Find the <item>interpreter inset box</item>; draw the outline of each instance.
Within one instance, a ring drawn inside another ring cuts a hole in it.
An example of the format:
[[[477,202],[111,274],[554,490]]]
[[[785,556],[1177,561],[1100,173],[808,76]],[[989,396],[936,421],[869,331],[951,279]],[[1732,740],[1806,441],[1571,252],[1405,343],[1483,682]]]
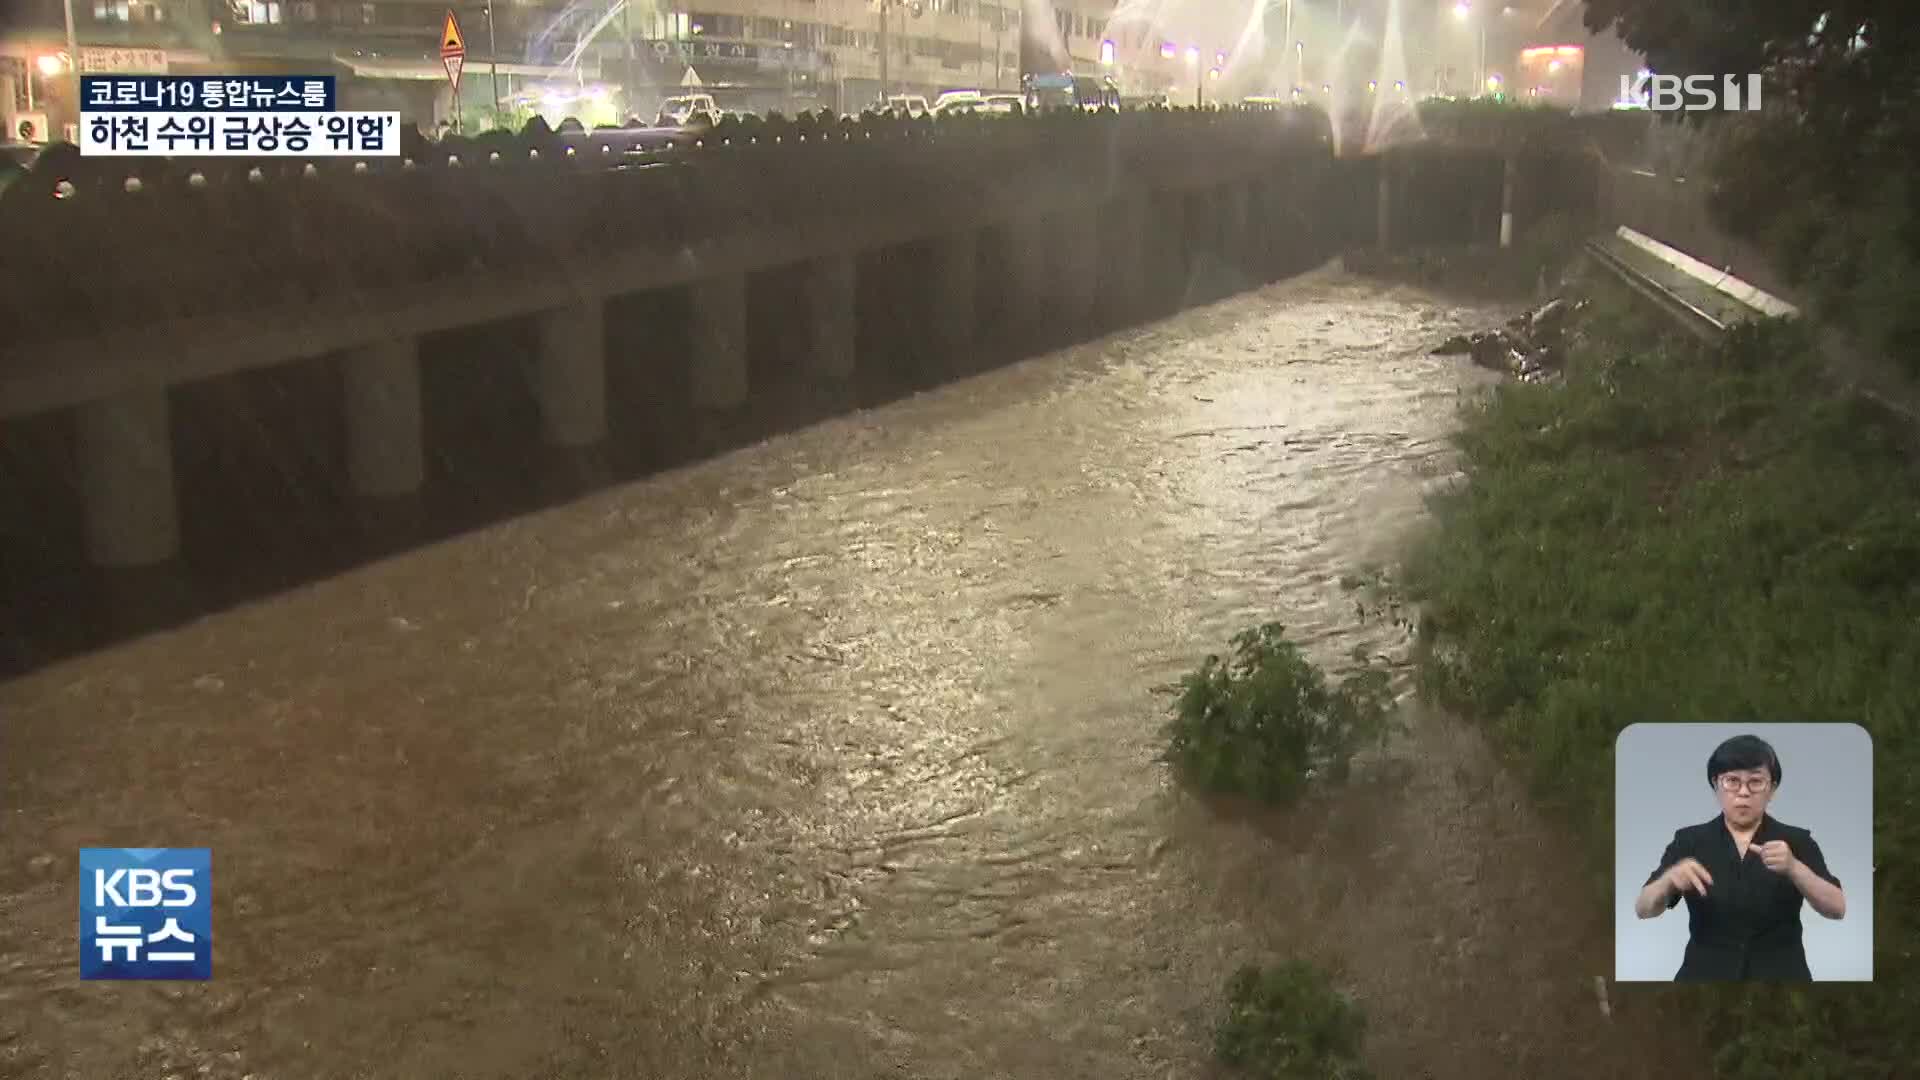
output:
[[[1623,730],[1616,741],[1615,978],[1619,981],[1872,981],[1872,741],[1865,729],[1852,723],[1637,723]]]

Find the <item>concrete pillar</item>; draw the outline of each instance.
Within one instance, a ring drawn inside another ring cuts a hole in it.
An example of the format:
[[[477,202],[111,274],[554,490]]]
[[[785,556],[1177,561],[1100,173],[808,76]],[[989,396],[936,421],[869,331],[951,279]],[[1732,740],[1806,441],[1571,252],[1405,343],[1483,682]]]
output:
[[[1177,309],[1185,304],[1192,246],[1187,223],[1188,217],[1184,193],[1177,191],[1161,191],[1153,194],[1149,206],[1154,219],[1149,235],[1153,236],[1152,253],[1153,267],[1148,279],[1155,298],[1163,306]]]
[[[1514,222],[1513,202],[1518,170],[1515,156],[1510,153],[1504,159],[1500,230],[1500,248],[1508,248],[1512,246]]]
[[[1296,228],[1293,209],[1289,204],[1289,192],[1285,180],[1277,176],[1267,179],[1260,187],[1262,203],[1260,224],[1258,231],[1262,272],[1267,277],[1275,276],[1283,265],[1289,265],[1293,248],[1308,242],[1308,238],[1301,236]]]
[[[1247,235],[1249,214],[1247,181],[1237,181],[1228,184],[1217,193],[1218,232],[1222,259],[1232,268],[1244,270],[1250,263],[1251,246]]]
[[[349,474],[354,494],[388,498],[415,493],[424,482],[425,471],[419,359],[416,339],[406,338],[378,342],[350,349],[342,355]]]
[[[1376,204],[1376,233],[1377,245],[1381,251],[1390,250],[1392,241],[1391,233],[1393,205],[1392,198],[1392,158],[1386,154],[1381,154],[1378,159],[1377,199]]]
[[[1147,230],[1150,225],[1147,196],[1143,191],[1119,196],[1102,209],[1101,241],[1105,264],[1101,267],[1102,299],[1110,318],[1127,318],[1139,307],[1146,295],[1145,283],[1152,246],[1147,241]]]
[[[744,404],[748,394],[748,360],[746,346],[746,317],[747,275],[736,272],[696,282],[689,287],[691,315],[691,389],[695,407],[726,409]]]
[[[978,230],[966,228],[952,234],[935,239],[931,244],[929,277],[924,294],[930,307],[930,345],[937,363],[950,372],[967,371],[972,365],[978,314],[977,291]]]
[[[1045,233],[1039,220],[1028,218],[1009,223],[1006,227],[1008,264],[1006,270],[1011,299],[1010,313],[1016,329],[1025,330],[1034,326],[1053,302],[1058,292],[1049,278]]]
[[[533,388],[541,411],[543,438],[550,445],[569,448],[589,446],[601,441],[607,434],[604,302],[597,298],[538,314],[539,350],[534,360]]]
[[[1084,327],[1091,318],[1099,295],[1099,219],[1094,206],[1076,206],[1059,212],[1049,224],[1048,233],[1054,264],[1052,274],[1059,291],[1059,316],[1076,329]]]
[[[1242,264],[1248,273],[1262,280],[1267,277],[1269,262],[1269,209],[1267,205],[1267,192],[1272,183],[1269,177],[1263,175],[1251,178],[1245,183],[1246,203],[1246,223],[1242,241]]]
[[[1190,254],[1188,265],[1195,265],[1209,262],[1218,257],[1218,241],[1215,194],[1207,189],[1196,189],[1182,193],[1181,202],[1184,212],[1181,219],[1183,230],[1182,236],[1186,249]]]
[[[857,306],[856,302],[857,264],[853,254],[840,254],[810,260],[803,269],[807,355],[804,361],[809,375],[830,380],[846,379],[854,373],[856,362]]]
[[[89,555],[96,565],[107,567],[139,567],[164,562],[178,553],[179,539],[167,394],[164,386],[130,391],[81,405],[76,409],[78,456]]]

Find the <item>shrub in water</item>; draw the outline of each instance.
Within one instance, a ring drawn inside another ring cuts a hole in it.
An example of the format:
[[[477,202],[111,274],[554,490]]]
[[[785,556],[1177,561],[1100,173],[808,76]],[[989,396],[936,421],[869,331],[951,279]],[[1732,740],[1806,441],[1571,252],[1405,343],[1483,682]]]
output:
[[[1371,1075],[1358,1059],[1366,1021],[1358,1005],[1333,988],[1326,976],[1305,962],[1293,961],[1272,968],[1241,967],[1227,984],[1227,1015],[1216,1030],[1215,1055],[1224,1063],[1260,1080],[1365,1080]]]
[[[1274,803],[1296,798],[1310,779],[1321,776],[1338,781],[1346,778],[1353,755],[1367,744],[1385,742],[1392,699],[1385,672],[1365,666],[1331,689],[1324,676],[1284,635],[1284,625],[1271,623],[1235,636],[1231,660],[1212,655],[1182,681],[1169,730],[1169,759],[1184,780],[1206,791],[1245,794]]]

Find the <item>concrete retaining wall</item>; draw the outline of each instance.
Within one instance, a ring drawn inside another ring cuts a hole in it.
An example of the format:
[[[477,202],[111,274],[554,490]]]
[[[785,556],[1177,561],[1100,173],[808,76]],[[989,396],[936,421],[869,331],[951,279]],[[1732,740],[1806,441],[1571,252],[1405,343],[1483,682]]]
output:
[[[31,271],[0,290],[14,304],[0,370],[0,442],[25,504],[97,565],[140,566],[171,560],[197,532],[174,497],[266,460],[311,480],[306,501],[407,500],[461,472],[440,467],[469,448],[520,448],[467,476],[619,442],[665,450],[651,435],[704,445],[764,404],[814,397],[844,405],[952,378],[1307,268],[1357,244],[1498,240],[1503,196],[1531,216],[1586,207],[1590,178],[1568,156],[1534,152],[1516,157],[1517,193],[1503,194],[1506,153],[1480,148],[1424,148],[1400,158],[1338,159],[1302,114],[1156,112],[1093,116],[1077,113],[1010,122],[777,125],[728,129],[676,150],[547,137],[495,140],[480,161],[433,160],[449,148],[411,146],[413,166],[212,173],[181,162],[144,166],[134,191],[117,163],[51,163],[0,208]],[[50,487],[35,472],[37,460],[67,479]],[[58,425],[25,419],[68,409]]]

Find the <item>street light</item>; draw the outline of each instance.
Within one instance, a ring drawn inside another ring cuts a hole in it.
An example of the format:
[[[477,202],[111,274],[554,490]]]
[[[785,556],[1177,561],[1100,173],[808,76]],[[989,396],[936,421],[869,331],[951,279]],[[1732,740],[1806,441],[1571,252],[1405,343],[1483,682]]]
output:
[[[1484,20],[1477,20],[1478,38],[1478,50],[1476,68],[1476,82],[1484,82],[1486,76],[1485,65],[1487,28]],[[1456,19],[1464,22],[1472,19],[1473,10],[1468,0],[1461,0],[1453,9]]]
[[[1453,9],[1456,18],[1466,22],[1471,19],[1477,24],[1478,34],[1478,56],[1476,68],[1476,79],[1484,83],[1487,77],[1486,63],[1488,30],[1488,18],[1473,19],[1473,9],[1469,0],[1461,0]],[[1501,8],[1498,13],[1501,16],[1512,16],[1516,14],[1516,8],[1509,5]]]
[[[42,76],[49,79],[59,74],[65,66],[60,57],[55,54],[43,54],[37,58],[36,64]]]
[[[1293,40],[1293,0],[1286,0],[1285,36],[1283,40]],[[1300,81],[1300,72],[1297,65],[1295,75],[1291,82],[1291,88],[1297,98]]]
[[[78,112],[81,108],[80,61],[72,4],[72,0],[63,0],[63,10],[67,43],[66,66],[71,74],[73,99],[76,112],[76,128],[78,123]]]
[[[492,3],[488,1],[484,10],[488,28],[489,50],[489,62],[493,97],[492,122],[496,125],[500,125],[501,98],[497,57],[497,50]]]
[[[1196,78],[1196,110],[1204,106],[1204,81],[1199,65],[1200,51],[1196,46],[1190,46],[1186,51],[1186,58],[1189,66],[1194,69]]]

